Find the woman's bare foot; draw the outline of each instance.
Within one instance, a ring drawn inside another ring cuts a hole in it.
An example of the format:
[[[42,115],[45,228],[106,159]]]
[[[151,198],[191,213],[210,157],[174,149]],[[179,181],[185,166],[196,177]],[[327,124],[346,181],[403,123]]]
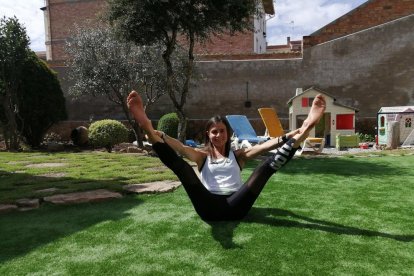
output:
[[[311,109],[308,115],[308,116],[303,123],[300,129],[300,132],[305,132],[309,131],[319,122],[323,115],[326,108],[326,102],[324,98],[321,94],[319,94],[314,98]]]
[[[162,140],[159,133],[153,129],[151,121],[148,118],[146,114],[144,109],[142,100],[140,96],[136,91],[133,91],[128,95],[127,100],[127,105],[129,109],[134,117],[135,120],[139,125],[147,134],[148,138],[151,143],[158,142],[162,142]]]
[[[307,118],[306,118],[301,127],[299,130],[299,133],[295,134],[293,137],[296,141],[294,145],[295,148],[299,147],[302,142],[308,137],[310,132],[320,120],[322,117],[326,108],[326,102],[324,98],[321,94],[318,94],[313,101],[312,106]]]

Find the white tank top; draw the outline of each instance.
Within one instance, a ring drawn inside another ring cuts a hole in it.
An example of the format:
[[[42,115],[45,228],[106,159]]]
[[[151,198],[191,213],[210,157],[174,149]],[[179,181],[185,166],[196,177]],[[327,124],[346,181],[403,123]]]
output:
[[[227,195],[231,194],[239,189],[242,185],[241,176],[241,172],[240,167],[232,150],[231,152],[230,150],[229,157],[225,157],[220,159],[213,159],[208,155],[200,173],[202,184],[211,192],[215,194],[223,195]]]

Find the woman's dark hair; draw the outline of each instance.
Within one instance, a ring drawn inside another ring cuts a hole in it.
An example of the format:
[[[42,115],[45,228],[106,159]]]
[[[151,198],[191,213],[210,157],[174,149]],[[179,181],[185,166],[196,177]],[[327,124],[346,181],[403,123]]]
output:
[[[206,124],[204,134],[204,138],[205,148],[210,156],[213,156],[213,146],[209,138],[208,133],[209,129],[215,124],[222,123],[225,125],[227,132],[228,137],[226,142],[225,149],[225,154],[228,158],[231,146],[231,139],[232,131],[230,126],[226,118],[222,116],[218,115],[217,115],[208,120]]]

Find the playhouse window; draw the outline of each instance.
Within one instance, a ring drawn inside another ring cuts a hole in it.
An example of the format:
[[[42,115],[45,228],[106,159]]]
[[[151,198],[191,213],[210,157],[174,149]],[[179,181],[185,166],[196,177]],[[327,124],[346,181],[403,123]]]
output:
[[[386,117],[382,116],[380,118],[380,127],[384,127],[385,125],[385,118]]]
[[[337,114],[336,119],[336,129],[341,130],[354,129],[354,114]]]
[[[412,122],[411,118],[406,118],[405,121],[405,127],[407,128],[411,128],[412,124]]]
[[[314,99],[312,96],[312,98],[308,98],[304,97],[302,99],[302,107],[311,107]]]

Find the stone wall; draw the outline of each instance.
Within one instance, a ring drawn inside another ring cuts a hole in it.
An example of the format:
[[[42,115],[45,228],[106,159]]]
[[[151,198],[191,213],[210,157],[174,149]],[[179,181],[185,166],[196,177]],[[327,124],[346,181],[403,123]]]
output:
[[[360,109],[356,116],[358,132],[359,122],[364,122],[364,129],[374,128],[377,111],[383,106],[414,105],[414,33],[411,28],[414,24],[414,14],[376,27],[309,48],[305,49],[302,58],[285,59],[201,61],[197,62],[202,78],[192,86],[186,107],[189,119],[205,120],[215,114],[246,114],[250,120],[260,120],[257,108],[270,106],[275,107],[280,117],[285,120],[288,118],[288,110],[287,101],[295,95],[296,88],[301,87],[305,89],[314,86],[334,96],[340,103]],[[118,108],[108,103],[103,99],[85,99],[75,102],[68,98],[67,103],[70,120],[88,120],[91,116],[95,119],[104,118],[122,119],[123,115]],[[154,106],[149,108],[148,113],[151,118],[157,120],[164,114],[173,111],[169,98],[165,96]],[[66,67],[56,67],[66,92],[69,84],[64,78]],[[250,108],[245,106],[247,99],[251,104]]]
[[[376,113],[381,106],[398,105],[410,105],[414,103],[414,34],[411,29],[414,24],[414,14],[374,28],[306,49],[303,54],[303,58],[278,60],[223,61],[209,62],[199,62],[199,68],[204,77],[192,91],[188,101],[187,110],[191,117],[201,118],[215,112],[228,114],[233,113],[245,114],[250,118],[258,118],[257,108],[265,106],[272,106],[276,108],[280,117],[287,118],[288,108],[286,104],[289,99],[294,96],[296,87],[307,88],[311,86],[315,86],[336,97],[339,102],[359,109],[358,117],[376,117]],[[247,99],[246,82],[248,82],[248,99],[252,104],[250,108],[245,108],[244,103]]]

